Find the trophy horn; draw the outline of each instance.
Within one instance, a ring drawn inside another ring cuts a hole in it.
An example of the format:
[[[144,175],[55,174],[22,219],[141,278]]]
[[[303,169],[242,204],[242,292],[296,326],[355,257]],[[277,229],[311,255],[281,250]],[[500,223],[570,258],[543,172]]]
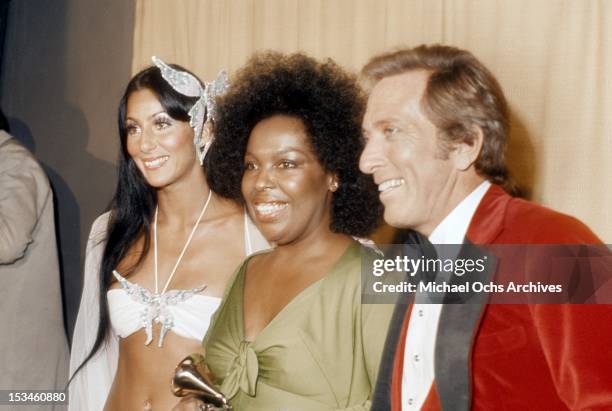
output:
[[[207,404],[207,409],[229,411],[234,411],[228,400],[214,385],[205,370],[205,361],[203,356],[199,354],[192,354],[181,361],[176,367],[171,386],[173,394],[178,397],[182,397],[192,395]]]

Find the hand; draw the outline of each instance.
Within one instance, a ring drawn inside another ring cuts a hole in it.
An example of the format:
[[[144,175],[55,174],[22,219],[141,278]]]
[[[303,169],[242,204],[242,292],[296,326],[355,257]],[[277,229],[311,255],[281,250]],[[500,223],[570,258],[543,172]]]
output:
[[[202,401],[196,398],[191,396],[187,396],[182,398],[178,404],[171,411],[202,411],[207,409],[206,404]]]

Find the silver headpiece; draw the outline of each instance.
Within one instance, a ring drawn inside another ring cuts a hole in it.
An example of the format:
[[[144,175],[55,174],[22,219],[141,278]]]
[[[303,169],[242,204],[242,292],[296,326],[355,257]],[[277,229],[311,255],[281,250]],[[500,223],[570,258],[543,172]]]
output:
[[[152,59],[153,63],[160,69],[162,76],[174,90],[183,95],[190,97],[198,97],[198,101],[194,105],[189,111],[190,121],[190,125],[194,130],[194,145],[201,165],[214,139],[212,132],[212,122],[216,117],[216,98],[225,93],[229,86],[228,78],[226,72],[222,70],[214,81],[205,83],[203,88],[201,84],[194,76],[187,72],[174,69],[155,56]]]

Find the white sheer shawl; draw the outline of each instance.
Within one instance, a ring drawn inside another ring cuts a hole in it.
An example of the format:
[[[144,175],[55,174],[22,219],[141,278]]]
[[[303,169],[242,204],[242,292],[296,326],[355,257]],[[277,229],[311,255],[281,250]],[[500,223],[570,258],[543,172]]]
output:
[[[70,360],[70,372],[71,376],[88,355],[94,343],[98,327],[99,313],[99,270],[106,240],[105,236],[109,218],[109,213],[105,213],[97,218],[92,227],[87,244],[82,295],[74,332]],[[111,387],[118,364],[118,337],[111,330],[110,334],[102,348],[79,371],[73,379],[69,387],[69,411],[102,411]],[[267,242],[245,213],[245,249],[247,255],[270,247]]]

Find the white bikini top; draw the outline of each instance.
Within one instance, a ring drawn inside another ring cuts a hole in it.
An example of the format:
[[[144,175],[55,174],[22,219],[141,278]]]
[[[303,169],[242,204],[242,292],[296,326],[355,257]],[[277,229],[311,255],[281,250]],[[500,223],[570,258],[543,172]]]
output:
[[[137,284],[132,283],[116,271],[112,271],[121,288],[107,290],[107,296],[110,316],[111,326],[116,335],[124,339],[144,327],[147,338],[145,344],[148,345],[153,339],[152,330],[154,322],[162,325],[157,346],[161,347],[166,333],[171,330],[180,336],[200,341],[204,336],[210,324],[210,319],[221,303],[221,298],[209,296],[199,295],[207,286],[184,290],[169,290],[164,293],[154,293]],[[267,244],[259,232],[252,225],[245,212],[245,250],[247,256],[256,251],[267,248]]]
[[[197,294],[207,288],[204,286],[188,290],[170,290],[162,294],[156,294],[136,284],[131,283],[117,272],[113,271],[122,288],[112,289],[107,292],[107,297],[112,328],[119,337],[126,338],[144,327],[147,338],[144,344],[148,345],[153,339],[152,331],[153,323],[160,323],[162,327],[157,345],[161,347],[166,333],[171,330],[180,336],[200,341],[204,336],[209,326],[211,317],[220,305],[221,298]]]

